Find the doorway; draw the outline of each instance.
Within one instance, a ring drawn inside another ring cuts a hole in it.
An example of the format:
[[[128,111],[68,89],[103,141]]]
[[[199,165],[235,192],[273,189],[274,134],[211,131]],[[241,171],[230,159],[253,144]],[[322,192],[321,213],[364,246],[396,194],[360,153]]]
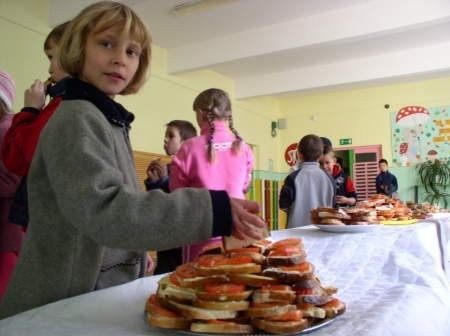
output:
[[[357,194],[357,201],[368,199],[376,194],[375,180],[378,173],[378,161],[382,158],[381,145],[370,145],[368,146],[344,147],[335,149],[335,155],[342,159],[342,168],[353,180]]]

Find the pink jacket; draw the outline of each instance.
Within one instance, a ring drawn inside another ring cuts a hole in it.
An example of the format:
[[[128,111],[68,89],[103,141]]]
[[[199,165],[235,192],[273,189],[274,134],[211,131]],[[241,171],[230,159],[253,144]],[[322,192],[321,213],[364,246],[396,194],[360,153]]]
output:
[[[254,157],[251,149],[246,143],[242,142],[240,152],[233,154],[231,145],[235,139],[235,135],[230,131],[226,122],[220,122],[216,121],[213,141],[213,145],[216,149],[215,151],[216,159],[214,163],[209,162],[207,150],[207,140],[210,133],[208,124],[201,128],[201,135],[187,140],[183,144],[172,161],[169,184],[172,191],[179,188],[186,187],[206,188],[212,190],[226,190],[231,197],[243,199],[245,192],[249,185],[251,178],[251,173],[254,163]]]
[[[243,199],[245,192],[249,185],[251,178],[251,173],[254,163],[254,158],[252,150],[246,143],[242,142],[239,153],[233,153],[232,148],[232,143],[236,139],[234,134],[230,130],[227,122],[220,122],[216,121],[213,142],[216,158],[214,163],[209,162],[207,148],[207,140],[210,133],[207,123],[201,130],[201,135],[187,140],[183,144],[172,161],[170,173],[169,186],[171,191],[180,188],[187,187],[206,188],[212,190],[223,190],[227,191],[230,197]],[[199,243],[194,245],[184,246],[182,249],[182,262],[185,263],[193,260],[206,249],[212,247],[216,247],[221,245],[221,237],[215,237],[208,241]]]

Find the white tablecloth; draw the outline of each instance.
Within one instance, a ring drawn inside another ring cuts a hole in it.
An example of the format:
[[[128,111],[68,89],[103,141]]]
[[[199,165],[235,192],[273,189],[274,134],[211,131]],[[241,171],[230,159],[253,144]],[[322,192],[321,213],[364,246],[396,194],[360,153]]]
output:
[[[303,238],[309,261],[315,265],[317,274],[325,285],[333,285],[339,288],[337,296],[348,304],[347,312],[325,327],[315,331],[311,335],[353,335],[376,336],[396,335],[401,336],[450,335],[450,287],[443,267],[443,261],[447,261],[446,250],[440,247],[448,243],[448,235],[443,234],[439,237],[435,222],[424,222],[404,227],[384,227],[368,233],[326,233],[311,227],[272,232],[274,240],[295,236]],[[145,299],[156,290],[157,276],[137,280],[127,284],[59,301],[0,321],[0,335],[97,335],[175,335],[175,331],[158,330],[146,324],[143,311]]]

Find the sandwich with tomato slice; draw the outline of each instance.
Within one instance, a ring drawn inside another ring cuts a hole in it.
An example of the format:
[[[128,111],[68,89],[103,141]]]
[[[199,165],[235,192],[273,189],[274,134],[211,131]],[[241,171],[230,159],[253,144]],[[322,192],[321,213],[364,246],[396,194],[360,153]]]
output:
[[[160,328],[179,329],[189,330],[191,324],[191,320],[184,317],[182,315],[175,312],[164,307],[157,295],[153,294],[147,299],[146,306],[147,321],[152,325]]]
[[[230,257],[223,255],[202,255],[195,260],[195,266],[198,273],[203,276],[219,275],[238,274],[259,273],[261,270],[261,265],[255,263],[252,257],[243,255]]]

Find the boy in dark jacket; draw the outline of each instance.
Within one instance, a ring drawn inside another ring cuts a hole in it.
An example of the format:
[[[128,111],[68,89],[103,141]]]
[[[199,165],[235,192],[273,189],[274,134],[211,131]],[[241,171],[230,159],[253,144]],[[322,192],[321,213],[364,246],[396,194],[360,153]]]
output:
[[[164,150],[167,156],[174,156],[184,141],[196,136],[197,132],[193,124],[188,121],[182,120],[171,120],[166,126],[166,130],[164,138]],[[144,181],[147,190],[161,189],[165,192],[169,192],[169,180],[170,164],[165,164],[159,159],[151,162],[147,169],[147,174],[148,178]],[[157,251],[157,265],[154,271],[154,275],[174,271],[177,266],[181,264],[182,260],[181,253],[181,247],[167,250]]]
[[[392,194],[398,190],[398,185],[396,177],[388,171],[388,161],[384,159],[380,159],[378,163],[379,163],[380,174],[376,178],[376,187],[377,193],[387,195],[388,197],[392,197]]]

